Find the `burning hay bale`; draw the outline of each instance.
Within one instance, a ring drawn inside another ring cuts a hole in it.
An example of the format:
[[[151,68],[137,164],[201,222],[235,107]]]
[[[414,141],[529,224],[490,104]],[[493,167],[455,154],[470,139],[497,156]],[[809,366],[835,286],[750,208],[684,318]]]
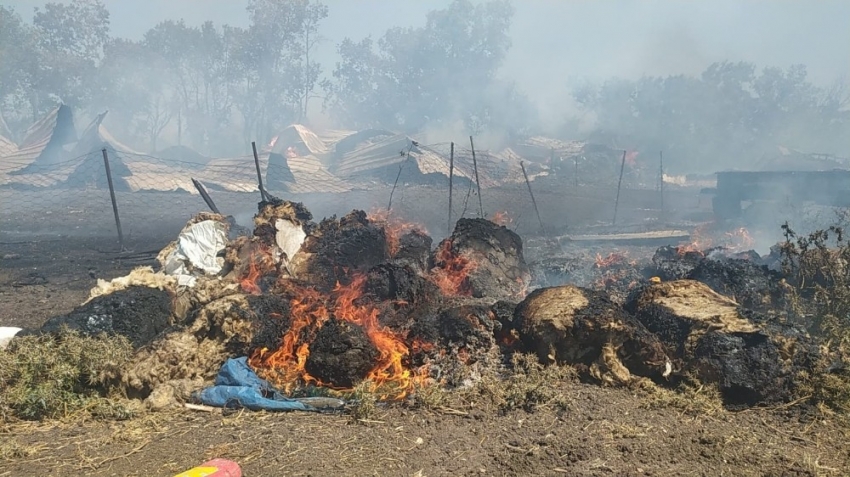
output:
[[[339,219],[331,218],[323,220],[306,238],[300,249],[292,258],[289,264],[289,270],[295,278],[329,290],[338,282],[348,282],[350,275],[357,272],[364,273],[373,267],[390,260],[389,249],[385,229],[368,220],[365,211],[354,211]]]
[[[310,352],[304,366],[305,371],[316,378],[321,382],[336,388],[352,388],[366,377],[378,358],[380,353],[376,345],[372,342],[363,326],[356,323],[342,321],[332,318],[319,329],[310,345]]]
[[[438,285],[447,294],[494,298],[513,298],[523,296],[531,280],[530,271],[523,257],[522,240],[517,234],[503,226],[499,226],[492,222],[480,219],[459,219],[452,235],[440,243],[432,259],[434,266],[432,273]]]
[[[671,364],[659,340],[602,293],[567,285],[556,287],[539,289],[533,292],[516,308],[514,325],[527,348],[534,351],[543,363],[564,363],[574,365],[586,377],[591,377],[606,384],[628,384],[637,376],[659,379],[670,374]]]
[[[779,341],[740,314],[738,303],[717,293],[706,285],[692,280],[679,280],[671,282],[653,284],[634,294],[626,306],[646,327],[660,338],[670,356],[674,358],[677,372],[692,374],[704,383],[717,385],[726,403],[733,406],[751,406],[756,404],[792,400],[792,375],[787,354],[782,352],[783,347]]]
[[[412,230],[399,237],[399,246],[397,252],[393,255],[394,263],[408,266],[420,273],[425,273],[428,268],[429,260],[433,241],[431,237],[419,230]]]

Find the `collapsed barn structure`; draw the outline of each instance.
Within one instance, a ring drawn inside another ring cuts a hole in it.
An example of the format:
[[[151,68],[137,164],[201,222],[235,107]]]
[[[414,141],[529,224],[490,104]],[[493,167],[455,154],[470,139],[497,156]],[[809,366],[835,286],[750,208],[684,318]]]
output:
[[[527,139],[498,151],[479,150],[475,175],[471,145],[457,145],[454,155],[449,143],[427,146],[416,138],[386,130],[328,131],[319,134],[302,125],[294,124],[282,130],[266,145],[257,145],[257,159],[265,186],[280,193],[334,193],[357,189],[367,189],[377,183],[444,184],[451,173],[459,186],[476,180],[483,187],[522,184],[524,180],[519,164],[525,162],[530,181],[558,172],[564,175],[581,171],[590,180],[602,166],[615,177],[622,151],[612,147],[576,142],[569,143],[537,137]],[[234,192],[259,192],[252,155],[227,158],[207,157],[184,146],[174,146],[149,154],[134,150],[114,137],[103,124],[107,112],[100,113],[78,134],[71,109],[65,105],[59,105],[25,132],[19,146],[0,130],[0,186],[19,189],[83,188],[101,185],[89,178],[102,171],[100,150],[108,150],[117,190],[198,193],[188,176],[194,177],[211,189]],[[654,180],[654,176],[647,175],[646,181]]]

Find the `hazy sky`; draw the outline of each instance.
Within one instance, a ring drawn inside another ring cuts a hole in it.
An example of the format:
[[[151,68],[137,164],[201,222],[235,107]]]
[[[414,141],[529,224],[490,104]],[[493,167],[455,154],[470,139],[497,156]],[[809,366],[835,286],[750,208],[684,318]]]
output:
[[[515,79],[531,98],[541,105],[561,104],[567,93],[566,83],[572,78],[600,79],[613,76],[632,77],[648,74],[698,73],[712,62],[725,59],[753,61],[760,65],[786,66],[797,63],[807,64],[812,81],[827,84],[841,75],[850,75],[850,0],[793,1],[789,0],[738,1],[726,0],[515,0],[516,13],[512,29],[513,47],[502,73],[507,78]],[[327,40],[318,55],[328,74],[336,61],[335,45],[347,36],[358,39],[367,35],[380,36],[388,27],[422,25],[427,11],[448,5],[450,0],[324,0],[330,11],[321,32]],[[184,18],[188,24],[198,24],[205,20],[247,27],[246,0],[104,0],[111,14],[113,35],[139,39],[146,30],[162,20]],[[0,4],[11,5],[26,19],[30,19],[34,7],[44,5],[44,0],[0,0]]]

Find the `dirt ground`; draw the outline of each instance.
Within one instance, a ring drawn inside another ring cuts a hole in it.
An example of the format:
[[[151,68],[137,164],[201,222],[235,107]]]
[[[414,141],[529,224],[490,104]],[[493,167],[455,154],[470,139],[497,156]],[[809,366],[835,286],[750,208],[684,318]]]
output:
[[[296,476],[359,475],[437,476],[442,475],[704,476],[741,475],[803,476],[846,475],[850,472],[850,446],[842,420],[824,411],[790,407],[730,412],[716,407],[696,406],[697,398],[663,399],[641,390],[611,389],[564,380],[546,384],[550,397],[532,410],[502,408],[484,393],[474,390],[449,394],[437,405],[425,408],[401,404],[380,406],[364,420],[335,414],[173,411],[145,414],[127,421],[82,422],[70,416],[67,422],[25,423],[0,427],[0,476],[39,475],[85,475],[98,476],[173,475],[213,457],[231,458],[241,464],[245,476],[288,475]],[[170,225],[144,227],[135,222],[125,248],[132,251],[120,253],[106,221],[102,233],[46,235],[43,228],[29,234],[19,218],[14,229],[4,228],[0,233],[0,326],[36,327],[52,316],[67,312],[85,300],[96,279],[121,276],[136,266],[150,264],[157,251],[177,234],[182,213],[163,214],[158,208],[156,214]],[[635,206],[626,223],[641,224],[649,214]],[[547,205],[547,223],[554,223],[552,204]],[[584,224],[592,225],[593,214],[586,211]],[[408,192],[404,204],[418,205]],[[428,220],[438,225],[441,214]]]

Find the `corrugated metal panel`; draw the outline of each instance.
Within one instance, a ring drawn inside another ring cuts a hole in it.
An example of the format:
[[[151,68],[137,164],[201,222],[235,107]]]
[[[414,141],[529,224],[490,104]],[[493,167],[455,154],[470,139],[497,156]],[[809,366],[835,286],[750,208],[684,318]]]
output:
[[[289,169],[296,180],[290,187],[290,192],[342,192],[351,190],[351,186],[344,181],[327,171],[318,158],[313,155],[301,156],[287,157],[286,159]]]
[[[9,139],[1,135],[0,136],[0,162],[2,162],[2,158],[6,156],[10,156],[18,151],[17,145]]]
[[[70,108],[64,105],[60,105],[31,126],[25,133],[24,138],[17,150],[3,157],[0,161],[0,173],[8,174],[25,168],[36,162],[49,145],[52,152],[50,156],[50,160],[62,161],[71,155],[61,147],[76,140]],[[40,172],[34,169],[34,173]]]
[[[277,137],[271,150],[271,152],[284,155],[292,148],[297,155],[324,155],[328,153],[328,148],[325,142],[309,129],[302,125],[294,124],[284,129]]]

